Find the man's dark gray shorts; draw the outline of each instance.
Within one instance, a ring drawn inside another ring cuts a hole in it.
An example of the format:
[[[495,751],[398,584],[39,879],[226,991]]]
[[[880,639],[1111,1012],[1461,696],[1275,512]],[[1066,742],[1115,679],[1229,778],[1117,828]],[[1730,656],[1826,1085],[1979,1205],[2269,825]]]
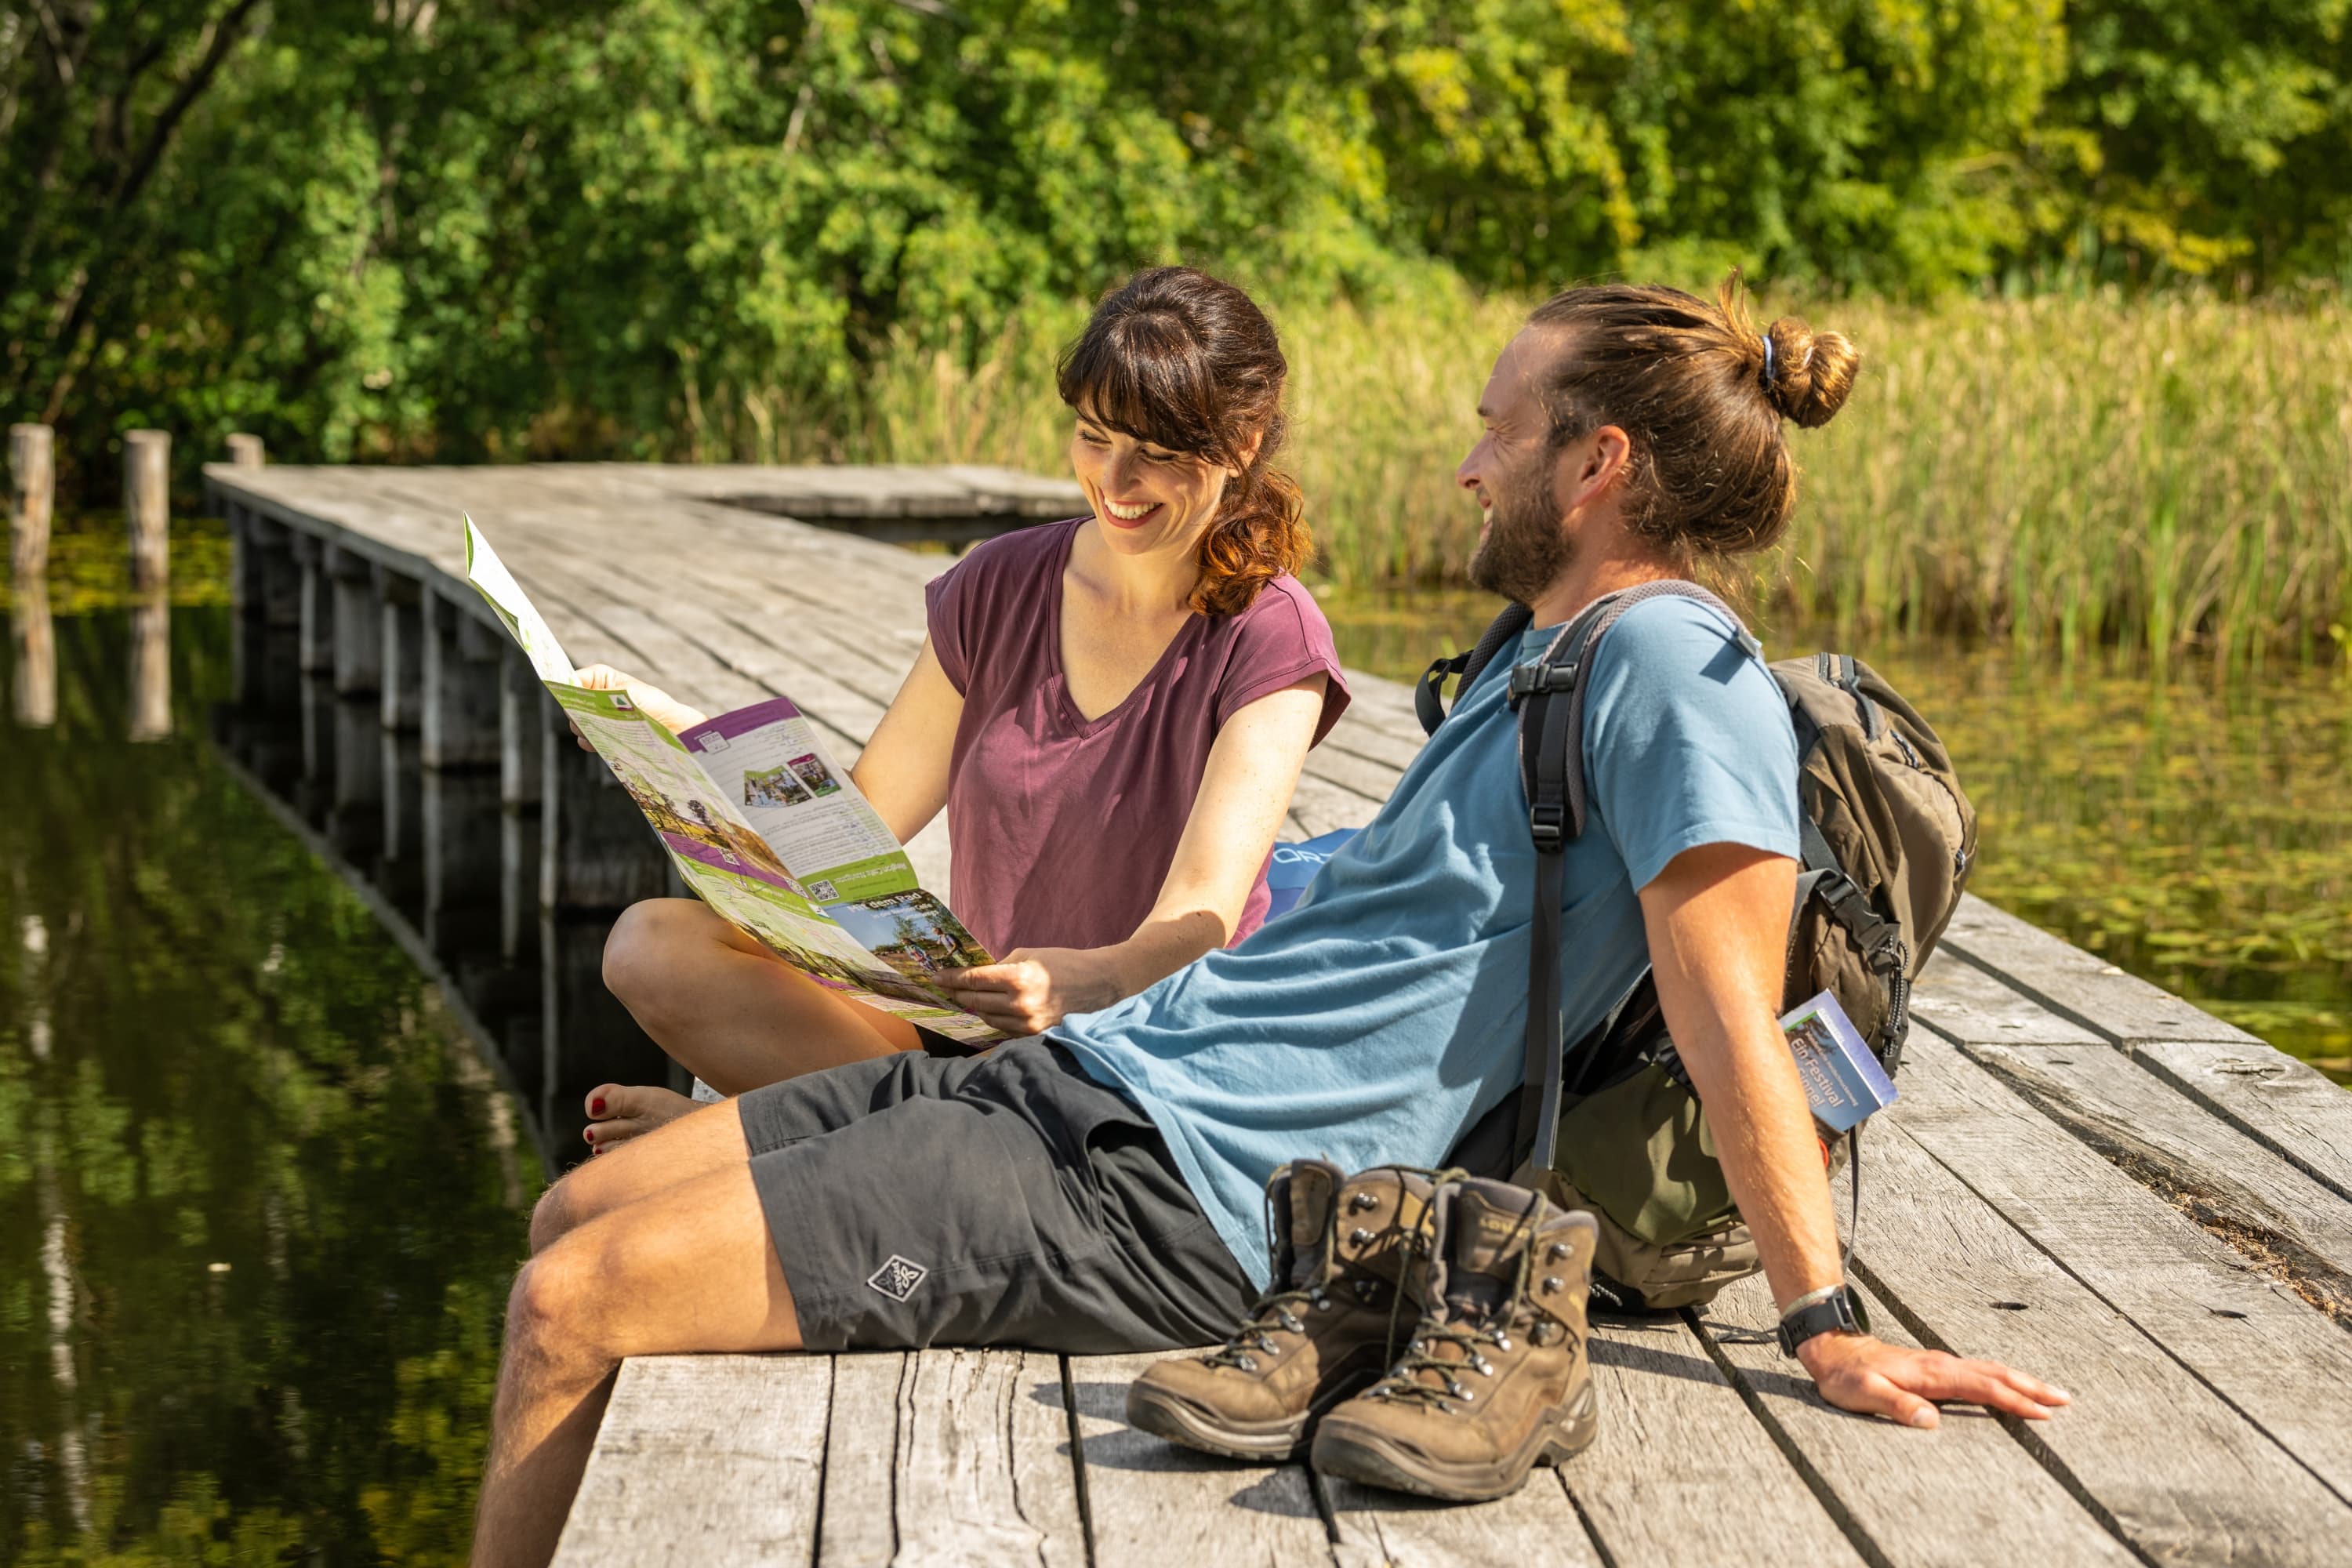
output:
[[[1089,1353],[1198,1345],[1223,1340],[1250,1303],[1253,1289],[1177,1172],[1159,1131],[1124,1096],[1093,1080],[1064,1047],[1042,1037],[1011,1043],[980,1057],[909,1052],[791,1079],[740,1097],[752,1175],[808,1348],[814,1350],[1000,1344]]]

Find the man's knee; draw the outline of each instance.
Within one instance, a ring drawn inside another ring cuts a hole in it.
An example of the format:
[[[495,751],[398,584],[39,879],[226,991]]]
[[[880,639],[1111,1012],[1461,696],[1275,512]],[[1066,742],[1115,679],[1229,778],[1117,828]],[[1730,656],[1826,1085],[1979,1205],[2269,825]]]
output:
[[[576,1237],[564,1238],[531,1258],[519,1273],[509,1297],[507,1340],[510,1352],[549,1363],[606,1359],[604,1353],[604,1288],[592,1248]]]
[[[658,899],[642,901],[625,910],[609,933],[603,955],[603,977],[607,988],[643,1021],[648,1010],[660,1011],[681,973],[680,957],[692,944],[709,941],[708,908],[694,900]]]

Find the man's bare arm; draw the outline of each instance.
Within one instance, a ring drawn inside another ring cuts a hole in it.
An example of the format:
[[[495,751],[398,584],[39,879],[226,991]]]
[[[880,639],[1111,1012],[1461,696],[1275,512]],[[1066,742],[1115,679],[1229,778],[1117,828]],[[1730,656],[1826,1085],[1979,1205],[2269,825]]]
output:
[[[1777,1022],[1796,870],[1792,860],[1737,845],[1718,844],[1686,850],[1640,892],[1662,1012],[1705,1109],[1729,1187],[1756,1241],[1775,1300],[1781,1306],[1843,1279],[1832,1198],[1813,1121],[1793,1058]],[[2042,1419],[2067,1395],[1998,1363],[1894,1346],[1864,1334],[1823,1334],[1806,1342],[1799,1354],[1825,1397],[1837,1405],[1923,1427],[1936,1425],[1935,1400],[1976,1403],[2023,1418]]]

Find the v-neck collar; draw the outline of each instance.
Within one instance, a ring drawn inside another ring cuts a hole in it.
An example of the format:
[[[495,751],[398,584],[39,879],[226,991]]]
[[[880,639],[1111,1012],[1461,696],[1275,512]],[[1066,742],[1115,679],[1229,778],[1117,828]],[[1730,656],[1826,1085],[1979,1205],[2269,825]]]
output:
[[[1205,617],[1194,612],[1180,624],[1153,665],[1118,702],[1090,721],[1083,714],[1072,695],[1061,654],[1066,577],[1078,531],[1093,520],[1081,519],[1066,531],[1053,572],[1049,618],[1046,626],[1048,667],[1054,689],[1053,696],[1061,718],[1073,732],[1084,738],[1114,724],[1134,704],[1136,698],[1157,681],[1177,654],[1179,648]]]

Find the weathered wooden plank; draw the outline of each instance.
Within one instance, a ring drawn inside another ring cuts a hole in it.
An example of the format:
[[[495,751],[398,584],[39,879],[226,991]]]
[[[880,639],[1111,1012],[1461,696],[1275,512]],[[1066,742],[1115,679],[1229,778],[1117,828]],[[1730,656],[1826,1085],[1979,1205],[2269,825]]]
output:
[[[1499,1563],[1545,1563],[1568,1568],[1601,1568],[1603,1563],[1567,1494],[1559,1470],[1539,1468],[1518,1492],[1493,1502],[1457,1506],[1373,1489],[1329,1477],[1316,1478],[1331,1509],[1338,1562],[1345,1568],[1484,1568]]]
[[[2042,1006],[2111,1040],[2228,1040],[2253,1044],[2252,1037],[2106,961],[2067,943],[1969,894],[1944,935],[1941,944],[1997,975]]]
[[[1237,1464],[1183,1449],[1128,1426],[1124,1415],[1129,1384],[1158,1355],[1070,1358],[1069,1374],[1080,1420],[1080,1452],[1096,1568],[1165,1568],[1172,1555],[1201,1563],[1331,1564],[1335,1556],[1301,1465],[1265,1467]]]
[[[2221,1042],[2151,1042],[2136,1047],[2137,1058],[2211,1110],[2339,1194],[2352,1199],[2352,1095],[2306,1065],[2270,1047]]]
[[[1914,1016],[1947,1037],[1966,1044],[2067,1045],[2105,1046],[2105,1038],[2048,1010],[1989,973],[1947,952],[1938,951],[1918,975],[1912,998]]]
[[[814,1559],[833,1363],[821,1356],[633,1357],[621,1370],[555,1558],[556,1568],[602,1568],[616,1565],[808,1564]]]
[[[1590,1347],[1601,1414],[1601,1436],[1560,1473],[1614,1568],[1679,1568],[1683,1564],[1769,1560],[1832,1568],[1857,1568],[1862,1559],[1802,1477],[1745,1405],[1686,1323],[1677,1317],[1642,1323],[1596,1323]]]
[[[1017,1351],[931,1350],[911,1356],[898,1388],[898,1438],[893,1488],[898,1563],[1002,1563],[1010,1568],[1084,1568],[1087,1555],[1058,1356]]]
[[[2020,1230],[1904,1131],[1909,1119],[1949,1105],[1934,1089],[1936,1042],[1919,1042],[1927,1062],[1886,1118],[1890,1125],[1864,1145],[1869,1193],[1859,1254],[1873,1289],[1895,1294],[1908,1322],[1958,1353],[1988,1356],[2069,1386],[2075,1403],[2032,1434],[2067,1483],[2096,1504],[2137,1550],[2159,1562],[2248,1561],[2252,1556],[2280,1564],[2328,1562],[2352,1512],[2304,1467],[2164,1347]],[[2107,1182],[2106,1194],[2128,1215],[2143,1194]],[[2158,1245],[2161,1237],[2132,1222],[2120,1234]],[[2008,1095],[1979,1072],[1973,1080],[1989,1100]],[[2097,1223],[2096,1200],[2086,1198],[2082,1225]],[[2063,1150],[2053,1142],[2038,1152],[2054,1157]],[[2100,1173],[2077,1163],[2085,1180]]]
[[[2352,1204],[2223,1121],[2114,1047],[2025,1047],[1978,1046],[1965,1048],[1969,1058],[2141,1185],[2233,1242],[2252,1258],[2296,1286],[2306,1299],[2352,1323]]]
[[[832,1406],[826,1436],[822,1522],[816,1561],[826,1568],[887,1568],[898,1552],[898,1533],[892,1485],[899,1442],[900,1387],[908,1357],[900,1352],[882,1352],[835,1356]]]
[[[1771,1343],[1751,1343],[1725,1331],[1724,1324],[1769,1329],[1776,1316],[1769,1289],[1759,1277],[1727,1289],[1700,1325],[1759,1415],[1827,1489],[1844,1524],[1869,1542],[1874,1560],[1898,1568],[1973,1568],[1990,1562],[2128,1565],[2137,1560],[2030,1453],[1990,1418],[1955,1407],[1932,1433],[1839,1412],[1822,1400],[1803,1371]],[[1891,1309],[1865,1290],[1878,1332],[1895,1343],[1915,1343]],[[1717,1496],[1716,1508],[1739,1506]]]
[[[2282,1231],[2337,1237],[2352,1208],[2323,1193],[2315,1210],[2298,1217],[2281,1212],[2297,1183],[2320,1190],[2109,1048],[1978,1048],[2019,1065],[2037,1103],[2063,1105],[2062,1121],[2087,1115],[2099,1140],[2124,1136],[2156,1160],[2179,1160],[2176,1180],[2206,1184],[2168,1203],[2163,1185],[2148,1192],[1940,1041],[1920,1040],[1905,1074],[1902,1130],[2090,1290],[2213,1389],[2346,1500],[2352,1497],[2352,1337],[2270,1279],[2258,1260],[2289,1247]],[[2240,1146],[2201,1140],[2195,1121]]]

